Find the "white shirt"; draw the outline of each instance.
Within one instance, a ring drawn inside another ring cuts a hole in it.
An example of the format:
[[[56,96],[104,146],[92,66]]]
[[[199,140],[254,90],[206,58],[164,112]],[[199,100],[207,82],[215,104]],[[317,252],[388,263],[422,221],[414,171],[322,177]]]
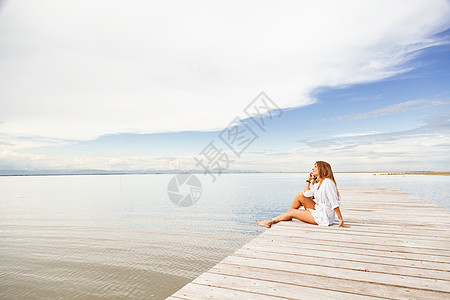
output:
[[[335,213],[334,209],[340,206],[335,183],[329,178],[324,179],[319,187],[319,182],[312,185],[311,189],[302,194],[306,197],[315,197],[313,199],[316,204],[314,209],[307,209],[311,212],[314,219],[318,225],[323,226],[328,226],[333,224],[335,220]]]

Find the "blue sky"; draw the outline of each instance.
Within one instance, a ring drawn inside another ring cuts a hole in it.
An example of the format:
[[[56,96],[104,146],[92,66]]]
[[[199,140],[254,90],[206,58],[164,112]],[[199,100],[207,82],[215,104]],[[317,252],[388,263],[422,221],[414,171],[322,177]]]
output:
[[[110,10],[100,15],[106,2],[94,1],[88,13],[75,0],[63,4],[47,0],[36,8],[32,2],[18,1],[22,3],[6,2],[0,14],[0,77],[5,84],[0,93],[0,170],[86,169],[123,170],[200,169],[195,160],[211,141],[229,158],[229,170],[288,171],[308,171],[315,160],[328,160],[336,171],[407,171],[421,170],[450,171],[450,43],[450,4],[446,1],[389,2],[369,0],[364,7],[355,2],[324,2],[302,6],[293,1],[280,6],[272,2],[254,2],[237,10],[235,4],[195,2],[194,7],[187,7],[181,2],[176,10],[162,2],[151,5],[137,0],[135,8],[128,4],[111,5]],[[266,120],[265,131],[261,131],[250,119],[246,122],[258,136],[238,157],[220,140],[219,135],[236,117],[245,118],[244,108],[263,90],[282,111],[282,115]],[[141,11],[157,9],[159,14],[147,16]],[[188,10],[199,18],[188,19],[182,9]],[[377,16],[386,10],[386,5],[390,8],[381,22]],[[255,17],[253,25],[246,16],[251,13]],[[224,10],[229,13],[227,17],[215,15]],[[120,16],[124,23],[119,26],[115,21]],[[235,24],[229,25],[228,18],[235,19]],[[273,23],[263,22],[270,16]]]

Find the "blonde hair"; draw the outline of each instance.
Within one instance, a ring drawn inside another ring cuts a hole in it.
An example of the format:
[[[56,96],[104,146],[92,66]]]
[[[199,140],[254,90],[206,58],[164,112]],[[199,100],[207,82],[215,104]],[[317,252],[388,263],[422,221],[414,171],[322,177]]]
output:
[[[320,177],[320,179],[325,179],[327,178],[331,180],[336,186],[337,193],[339,200],[340,198],[339,190],[337,188],[337,184],[334,178],[333,172],[330,164],[324,161],[316,161],[316,163],[315,163],[318,169],[318,178],[313,180],[315,181],[313,182],[318,182]]]

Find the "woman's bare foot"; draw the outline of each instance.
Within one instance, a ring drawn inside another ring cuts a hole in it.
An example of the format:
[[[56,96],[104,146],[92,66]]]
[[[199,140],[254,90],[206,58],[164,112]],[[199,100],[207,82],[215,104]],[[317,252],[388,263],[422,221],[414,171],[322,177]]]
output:
[[[256,221],[256,224],[260,226],[267,227],[265,228],[269,228],[275,223],[271,220],[265,220],[263,221]]]

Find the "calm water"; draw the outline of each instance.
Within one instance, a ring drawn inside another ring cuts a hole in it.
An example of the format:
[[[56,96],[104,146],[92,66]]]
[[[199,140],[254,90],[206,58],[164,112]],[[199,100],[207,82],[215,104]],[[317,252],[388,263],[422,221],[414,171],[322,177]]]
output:
[[[306,174],[223,174],[213,185],[207,176],[198,175],[203,185],[202,197],[193,207],[177,207],[167,197],[167,185],[173,175],[139,175],[0,177],[0,299],[97,298],[164,299],[264,230],[253,223],[257,219],[269,218],[286,210],[297,192],[303,189]],[[409,175],[389,176],[366,174],[335,174],[340,187],[393,187],[404,191],[450,209],[450,176]]]

